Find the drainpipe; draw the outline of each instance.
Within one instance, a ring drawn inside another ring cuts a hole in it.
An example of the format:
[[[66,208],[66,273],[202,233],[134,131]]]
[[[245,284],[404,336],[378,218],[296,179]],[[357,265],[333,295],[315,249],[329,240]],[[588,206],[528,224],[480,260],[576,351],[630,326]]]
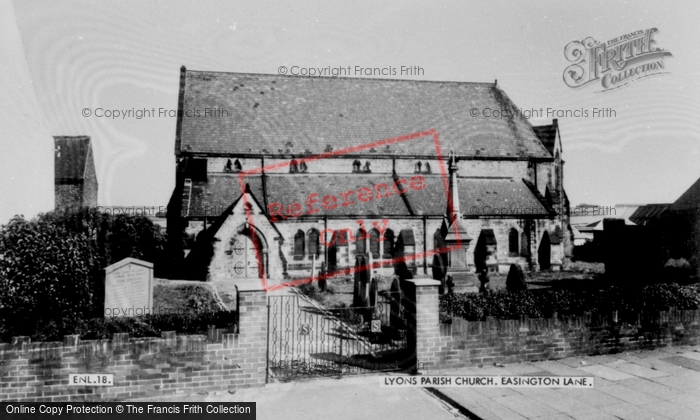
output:
[[[423,215],[423,239],[424,249],[423,256],[424,274],[427,274],[427,220],[427,215]]]
[[[324,214],[324,264],[326,264],[326,269],[328,269],[328,240],[327,236],[328,224],[328,216]]]

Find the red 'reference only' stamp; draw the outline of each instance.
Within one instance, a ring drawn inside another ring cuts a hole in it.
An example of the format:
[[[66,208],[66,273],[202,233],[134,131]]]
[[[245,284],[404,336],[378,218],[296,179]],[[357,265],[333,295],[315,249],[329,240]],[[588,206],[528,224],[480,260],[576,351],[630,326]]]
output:
[[[276,223],[305,215],[312,215],[320,212],[321,208],[330,211],[349,206],[359,206],[373,200],[380,200],[393,194],[401,195],[411,191],[418,191],[428,187],[422,174],[404,177],[400,176],[393,183],[370,185],[351,190],[344,190],[322,196],[316,191],[309,191],[304,202],[293,202],[284,207],[280,202],[270,202],[265,209],[271,223]],[[262,252],[259,242],[254,241],[255,253],[259,269],[259,276],[263,290],[270,291],[328,279],[336,276],[353,274],[357,271],[364,271],[433,256],[461,247],[461,243],[457,237],[457,244],[374,262],[358,267],[341,268],[312,276],[278,284],[268,284]],[[302,158],[303,162],[313,162],[389,145],[402,143],[431,136],[448,206],[447,213],[451,215],[453,206],[449,192],[449,176],[441,148],[438,133],[435,129],[431,129],[328,152]],[[287,168],[294,164],[299,163],[300,159],[289,160],[240,171],[238,177],[246,211],[247,227],[252,238],[255,234],[253,212],[247,198],[245,177]],[[334,243],[325,240],[327,232],[337,241],[354,241],[351,228],[337,230],[324,229],[319,238],[322,246],[330,246]],[[383,241],[387,223],[387,219],[371,223],[380,233],[379,241]],[[362,230],[366,232],[363,220],[356,220]],[[342,230],[350,233],[336,235]]]

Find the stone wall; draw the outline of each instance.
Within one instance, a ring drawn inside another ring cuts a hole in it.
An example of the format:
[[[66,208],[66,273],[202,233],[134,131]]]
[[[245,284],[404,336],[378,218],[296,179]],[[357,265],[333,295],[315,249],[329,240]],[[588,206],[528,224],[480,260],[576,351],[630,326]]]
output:
[[[317,270],[325,260],[326,250],[323,242],[331,244],[331,230],[336,231],[349,228],[355,237],[360,226],[357,219],[293,219],[277,222],[275,226],[283,239],[282,243],[278,240],[276,231],[271,228],[265,228],[269,223],[256,213],[256,224],[267,245],[265,257],[267,261],[267,276],[269,281],[278,282],[284,277],[283,261],[286,262],[287,273],[290,278],[304,278],[311,275],[312,257],[307,251],[303,257],[295,256],[294,245],[294,236],[299,230],[305,234],[305,246],[308,251],[308,232],[314,228],[322,237],[326,229],[327,238],[318,240],[320,247],[317,262]],[[518,252],[522,233],[528,228],[525,219],[503,219],[464,219],[464,225],[473,237],[469,247],[468,264],[474,271],[474,253],[479,233],[485,229],[492,229],[496,240],[495,251],[490,260],[495,270],[501,273],[507,273],[511,264],[518,264],[525,268],[532,264],[537,269],[537,253],[544,230],[553,232],[557,220],[539,220],[534,223],[529,246],[530,257],[509,253],[509,231],[514,228],[518,234]],[[396,240],[403,229],[412,229],[415,241],[415,270],[420,273],[431,273],[432,257],[424,254],[434,249],[434,234],[442,226],[442,219],[414,217],[412,218],[370,218],[361,220],[368,232],[373,228],[375,223],[383,228],[386,219],[386,229],[392,229]],[[227,259],[231,258],[225,251],[230,240],[247,220],[242,206],[237,206],[219,230],[214,255],[210,269],[210,280],[221,281],[229,280],[235,277],[230,271]],[[357,241],[337,246],[337,270],[354,266]],[[563,250],[561,244],[551,246],[551,261],[553,269],[557,269],[562,265]],[[375,274],[391,275],[395,272],[392,264],[374,270]],[[377,261],[390,261],[384,257],[383,242],[380,246],[380,257]],[[202,222],[190,221],[190,230],[196,225],[201,228]]]
[[[207,335],[178,336],[173,332],[164,332],[161,338],[129,338],[128,334],[116,334],[110,340],[81,340],[76,336],[65,336],[63,342],[49,342],[33,343],[26,337],[15,337],[12,343],[0,343],[0,400],[30,402],[123,400],[127,398],[152,397],[178,393],[220,390],[262,386],[265,382],[267,323],[266,292],[240,290],[239,333],[225,333],[221,330],[211,329]],[[70,373],[114,374],[114,386],[74,386],[67,384]]]

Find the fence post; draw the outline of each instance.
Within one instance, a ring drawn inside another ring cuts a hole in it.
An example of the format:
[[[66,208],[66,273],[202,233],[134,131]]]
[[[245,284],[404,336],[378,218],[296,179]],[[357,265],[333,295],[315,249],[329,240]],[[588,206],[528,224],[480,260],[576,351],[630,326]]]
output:
[[[269,363],[270,341],[270,296],[267,299],[267,336],[266,343],[267,341],[266,350],[266,362],[265,383],[267,384],[269,381],[269,370],[270,368]]]
[[[268,302],[267,293],[259,283],[241,283],[236,285],[238,300],[239,324],[239,336],[238,345],[245,349],[245,361],[240,364],[243,369],[251,374],[251,386],[264,386],[267,374],[267,366],[266,353],[268,333],[268,319],[266,306]]]
[[[408,345],[415,354],[415,365],[414,372],[419,373],[419,369],[436,367],[436,359],[437,341],[439,337],[439,300],[438,289],[441,284],[441,281],[425,278],[406,280],[409,285],[406,296],[409,301],[407,323],[408,321],[409,338]]]
[[[342,379],[342,375],[343,357],[343,339],[342,334],[341,332],[340,339],[340,356],[339,375],[339,379]]]

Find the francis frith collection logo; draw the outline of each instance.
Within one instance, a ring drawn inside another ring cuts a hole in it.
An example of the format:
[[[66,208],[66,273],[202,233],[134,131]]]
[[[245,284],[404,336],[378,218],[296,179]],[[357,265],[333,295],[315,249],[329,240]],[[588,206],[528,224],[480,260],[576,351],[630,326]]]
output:
[[[625,86],[632,82],[643,78],[667,73],[664,57],[673,57],[671,53],[655,46],[654,36],[658,31],[656,27],[644,30],[640,30],[614,38],[605,42],[600,42],[591,37],[586,38],[581,41],[573,41],[566,45],[564,53],[567,60],[573,63],[566,68],[563,75],[564,82],[571,88],[580,88],[598,82],[602,88],[597,92],[605,92]]]

